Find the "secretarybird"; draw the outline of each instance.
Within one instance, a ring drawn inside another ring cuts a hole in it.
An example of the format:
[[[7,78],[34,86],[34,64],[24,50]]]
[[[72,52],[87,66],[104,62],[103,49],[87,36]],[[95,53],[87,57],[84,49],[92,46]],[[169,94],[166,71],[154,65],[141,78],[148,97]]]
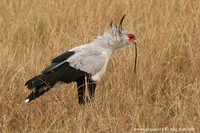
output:
[[[32,93],[26,98],[25,102],[29,102],[37,98],[45,93],[57,83],[61,81],[62,82],[67,83],[76,82],[77,84],[78,98],[79,104],[83,104],[93,101],[97,81],[100,81],[102,75],[106,70],[107,64],[113,51],[117,49],[128,45],[134,43],[136,46],[136,39],[135,35],[130,32],[124,31],[122,29],[122,23],[125,17],[125,14],[116,28],[111,21],[109,28],[103,35],[98,37],[93,41],[87,44],[81,45],[73,48],[65,52],[52,60],[50,65],[43,70],[40,74],[27,81],[25,85],[29,89],[33,89]],[[85,97],[85,90],[87,86],[89,97]]]

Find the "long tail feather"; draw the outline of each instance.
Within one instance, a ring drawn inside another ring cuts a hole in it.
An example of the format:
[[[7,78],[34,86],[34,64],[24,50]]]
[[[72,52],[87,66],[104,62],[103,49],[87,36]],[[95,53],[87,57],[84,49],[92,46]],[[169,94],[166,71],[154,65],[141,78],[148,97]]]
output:
[[[45,85],[38,88],[35,88],[31,93],[26,99],[25,102],[30,102],[38,97],[42,95],[47,91],[50,89],[50,88]]]
[[[27,81],[25,84],[26,85],[28,89],[33,89],[33,90],[26,99],[25,102],[29,102],[33,100],[42,95],[51,88],[52,88],[55,83],[55,82],[50,81],[49,78],[51,78],[51,75],[45,75],[45,76],[41,74],[42,75],[39,75]]]
[[[25,87],[26,85],[28,89],[32,89],[39,86],[42,86],[43,84],[50,85],[49,81],[42,75],[37,75],[39,76],[36,76],[29,80],[25,83]]]

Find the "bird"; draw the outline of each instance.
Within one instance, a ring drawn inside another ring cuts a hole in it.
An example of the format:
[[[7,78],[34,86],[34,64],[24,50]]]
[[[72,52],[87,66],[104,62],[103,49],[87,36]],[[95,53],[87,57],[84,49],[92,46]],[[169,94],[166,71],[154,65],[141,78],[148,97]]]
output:
[[[112,54],[115,50],[131,44],[137,45],[136,35],[128,31],[122,31],[122,25],[125,15],[123,15],[117,27],[112,21],[107,29],[102,36],[98,36],[91,42],[86,44],[80,45],[69,50],[52,59],[50,65],[45,68],[40,74],[32,78],[25,83],[25,85],[28,89],[32,91],[25,100],[26,103],[31,102],[45,93],[55,86],[55,84],[62,82],[68,84],[72,82],[76,82],[77,87],[78,103],[82,105],[93,102],[94,100],[94,96],[97,84],[101,79],[106,70],[108,62]],[[86,91],[88,95],[86,98]],[[87,87],[87,92],[86,90]]]

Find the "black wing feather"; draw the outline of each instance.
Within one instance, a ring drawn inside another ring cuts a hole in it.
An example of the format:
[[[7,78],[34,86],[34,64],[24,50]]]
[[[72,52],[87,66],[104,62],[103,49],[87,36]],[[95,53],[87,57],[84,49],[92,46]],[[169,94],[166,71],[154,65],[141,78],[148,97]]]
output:
[[[64,53],[58,56],[51,61],[53,62],[40,73],[45,74],[46,74],[50,72],[54,71],[54,69],[55,69],[59,66],[61,65],[57,65],[64,61],[68,59],[70,57],[76,53],[73,51],[68,51]]]
[[[53,59],[51,64],[46,68],[44,69],[40,75],[34,77],[26,82],[25,84],[29,89],[33,89],[33,92],[26,98],[26,102],[29,102],[33,100],[42,95],[55,85],[58,81],[62,81],[66,83],[68,83],[76,81],[76,83],[79,79],[83,79],[84,82],[84,78],[86,74],[87,76],[87,73],[80,70],[78,70],[70,66],[70,65],[67,61],[68,58],[74,54],[76,53],[74,52],[68,51],[64,53]]]
[[[65,52],[58,56],[52,60],[52,63],[56,63],[61,62],[67,59],[71,56],[75,54],[75,52],[73,51],[69,51]]]

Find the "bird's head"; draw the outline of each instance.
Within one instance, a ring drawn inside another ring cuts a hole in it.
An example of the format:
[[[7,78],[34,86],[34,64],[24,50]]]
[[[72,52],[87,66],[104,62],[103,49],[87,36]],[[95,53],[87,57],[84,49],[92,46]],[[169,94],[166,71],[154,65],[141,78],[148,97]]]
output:
[[[115,49],[128,45],[134,43],[135,45],[137,44],[136,40],[136,36],[130,32],[126,31],[123,31],[122,28],[122,24],[125,17],[125,14],[120,21],[119,25],[118,26],[114,26],[113,22],[110,23],[110,25],[109,29],[107,33],[107,36],[109,36],[110,42],[112,47]]]

